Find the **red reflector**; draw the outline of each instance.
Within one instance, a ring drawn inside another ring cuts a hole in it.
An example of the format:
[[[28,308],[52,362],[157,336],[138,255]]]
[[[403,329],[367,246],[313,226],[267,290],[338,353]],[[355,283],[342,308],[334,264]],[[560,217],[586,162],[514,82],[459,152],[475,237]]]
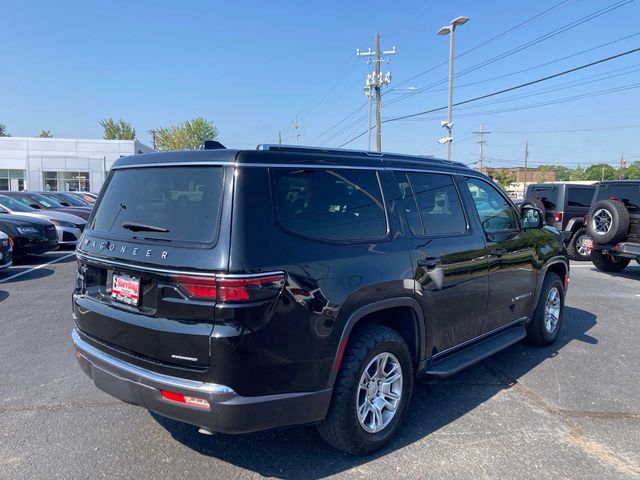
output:
[[[340,345],[340,346],[336,360],[335,367],[336,371],[339,371],[340,366],[348,340],[348,337],[345,337],[342,341]]]
[[[532,198],[536,199],[540,199],[541,197],[538,195],[533,196]]]
[[[618,200],[618,197],[615,195],[613,195],[609,198],[612,200]]]
[[[205,408],[209,408],[211,406],[207,400],[195,397],[187,396],[178,393],[162,390],[161,391],[162,397],[168,400],[189,405],[194,406]]]
[[[12,237],[9,237],[9,242],[12,247],[14,246],[14,241]]]
[[[554,221],[557,222],[561,222],[563,218],[563,213],[561,212],[556,212],[554,216]]]
[[[81,351],[78,349],[77,348],[75,353],[77,358],[80,358],[81,356]]]

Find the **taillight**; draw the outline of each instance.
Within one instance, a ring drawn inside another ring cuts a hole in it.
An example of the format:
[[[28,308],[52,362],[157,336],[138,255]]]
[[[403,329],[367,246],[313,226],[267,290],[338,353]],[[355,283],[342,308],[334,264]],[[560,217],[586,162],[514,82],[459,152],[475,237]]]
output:
[[[554,216],[554,221],[557,222],[561,222],[563,218],[563,213],[561,212],[556,212]]]
[[[255,302],[268,300],[276,297],[281,291],[285,282],[285,277],[284,273],[262,275],[242,275],[207,277],[177,276],[173,277],[177,284],[188,293],[191,298],[198,300],[203,300],[225,302]]]

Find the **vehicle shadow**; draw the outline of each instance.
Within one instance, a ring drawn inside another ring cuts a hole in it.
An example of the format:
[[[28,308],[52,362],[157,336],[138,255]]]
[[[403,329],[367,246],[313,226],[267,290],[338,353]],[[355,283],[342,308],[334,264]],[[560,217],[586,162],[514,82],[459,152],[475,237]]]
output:
[[[56,260],[56,263],[67,263],[76,261],[75,256],[71,256],[72,251],[62,251],[58,250],[54,253],[50,253],[41,255],[31,255],[21,256],[14,258],[14,265],[25,266],[36,266]],[[67,258],[60,259],[68,255]],[[14,267],[11,271],[16,271]]]
[[[9,292],[2,290],[0,290],[0,302],[4,301],[5,300],[9,297]],[[0,278],[0,282],[2,280],[1,276]]]
[[[555,356],[557,352],[573,340],[597,345],[597,339],[588,335],[588,331],[596,325],[596,316],[580,309],[567,307],[560,336],[554,345],[546,348],[537,348],[520,343],[493,357],[492,364],[509,365],[508,373],[496,375],[495,369],[486,367],[486,361],[471,367],[466,371],[447,379],[420,379],[416,381],[411,404],[402,427],[391,444],[381,451],[368,457],[354,457],[338,452],[324,443],[314,427],[297,427],[235,436],[219,434],[212,436],[200,435],[195,427],[151,413],[154,419],[170,433],[174,439],[203,455],[207,455],[252,471],[264,476],[286,479],[314,479],[336,474],[363,464],[418,441],[468,413],[501,391],[513,385],[520,376],[533,369],[542,362]]]

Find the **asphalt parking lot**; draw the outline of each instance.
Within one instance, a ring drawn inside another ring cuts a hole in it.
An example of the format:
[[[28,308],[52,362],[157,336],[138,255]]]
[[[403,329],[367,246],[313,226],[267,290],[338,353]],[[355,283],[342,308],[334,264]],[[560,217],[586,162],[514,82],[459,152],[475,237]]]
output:
[[[243,478],[268,477],[297,479],[331,476],[350,478],[388,478],[393,477],[463,479],[496,478],[640,478],[640,266],[634,264],[620,274],[597,273],[590,264],[574,264],[563,329],[558,342],[552,347],[541,349],[519,344],[448,380],[418,380],[405,425],[396,440],[383,451],[369,458],[353,458],[337,452],[324,444],[312,426],[237,436],[201,436],[195,428],[155,416],[138,407],[126,405],[98,391],[78,368],[71,347],[70,293],[75,279],[75,259],[69,251],[49,253],[0,274],[0,479],[101,478]]]

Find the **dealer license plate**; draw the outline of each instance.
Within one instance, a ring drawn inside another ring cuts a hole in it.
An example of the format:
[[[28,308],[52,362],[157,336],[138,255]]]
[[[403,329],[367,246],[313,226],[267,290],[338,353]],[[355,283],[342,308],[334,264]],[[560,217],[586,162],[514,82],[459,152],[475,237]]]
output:
[[[137,306],[139,302],[140,280],[139,278],[127,275],[118,274],[114,273],[113,276],[112,291],[111,295],[113,299],[129,305]]]

